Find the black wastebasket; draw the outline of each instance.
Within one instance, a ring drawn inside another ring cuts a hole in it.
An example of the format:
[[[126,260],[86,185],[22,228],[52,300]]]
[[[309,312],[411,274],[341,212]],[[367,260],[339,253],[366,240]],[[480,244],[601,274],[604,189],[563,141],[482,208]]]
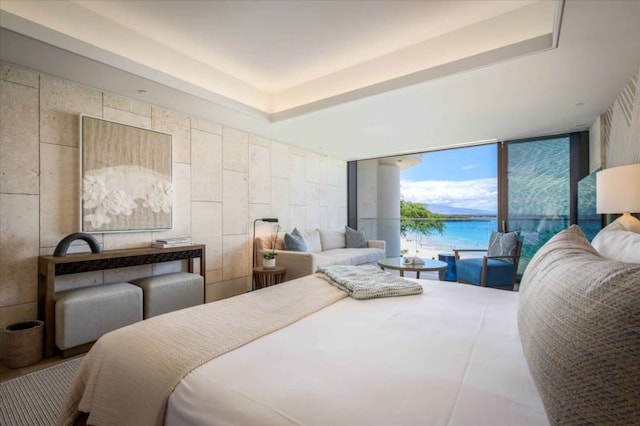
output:
[[[43,322],[39,320],[35,320],[11,324],[4,329],[4,362],[7,367],[12,368],[18,368],[27,366],[38,362],[42,359],[43,347]]]

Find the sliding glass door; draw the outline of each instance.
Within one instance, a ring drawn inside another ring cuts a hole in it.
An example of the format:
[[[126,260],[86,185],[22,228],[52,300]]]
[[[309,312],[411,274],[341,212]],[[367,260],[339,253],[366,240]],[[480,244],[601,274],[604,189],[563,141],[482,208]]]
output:
[[[570,137],[566,136],[549,139],[507,143],[506,155],[507,219],[506,227],[510,231],[519,231],[523,240],[523,246],[519,269],[519,273],[523,272],[531,258],[539,248],[555,234],[570,224]]]

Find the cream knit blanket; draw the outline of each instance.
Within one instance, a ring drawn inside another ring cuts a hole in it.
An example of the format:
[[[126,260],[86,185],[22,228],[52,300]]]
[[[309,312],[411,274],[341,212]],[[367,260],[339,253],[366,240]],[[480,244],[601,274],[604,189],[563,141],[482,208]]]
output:
[[[86,356],[72,384],[59,417],[58,424],[71,425],[79,411],[90,413],[87,424],[100,426],[163,425],[168,398],[181,379],[194,369],[214,358],[297,321],[346,297],[345,293],[314,276],[303,278],[239,296],[155,317],[109,333],[100,339]]]

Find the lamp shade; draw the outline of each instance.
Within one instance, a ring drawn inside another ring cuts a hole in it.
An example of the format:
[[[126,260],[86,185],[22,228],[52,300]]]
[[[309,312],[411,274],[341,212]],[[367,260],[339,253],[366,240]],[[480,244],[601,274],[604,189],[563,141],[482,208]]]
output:
[[[603,214],[634,213],[640,212],[640,163],[628,165],[605,169],[596,174],[597,213]]]

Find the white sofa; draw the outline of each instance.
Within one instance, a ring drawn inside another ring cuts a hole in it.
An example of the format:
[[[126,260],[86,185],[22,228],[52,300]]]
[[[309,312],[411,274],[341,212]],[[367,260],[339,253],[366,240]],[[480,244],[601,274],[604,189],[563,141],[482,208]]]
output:
[[[308,252],[285,251],[284,240],[284,233],[279,234],[275,243],[276,265],[286,267],[286,280],[290,280],[315,273],[318,267],[332,265],[353,265],[376,264],[378,260],[384,259],[386,255],[385,241],[379,240],[367,240],[367,248],[347,248],[344,229],[332,230],[315,229],[302,232],[308,247]],[[255,239],[258,266],[262,266],[262,254],[267,251],[272,251],[273,237],[259,237]]]

